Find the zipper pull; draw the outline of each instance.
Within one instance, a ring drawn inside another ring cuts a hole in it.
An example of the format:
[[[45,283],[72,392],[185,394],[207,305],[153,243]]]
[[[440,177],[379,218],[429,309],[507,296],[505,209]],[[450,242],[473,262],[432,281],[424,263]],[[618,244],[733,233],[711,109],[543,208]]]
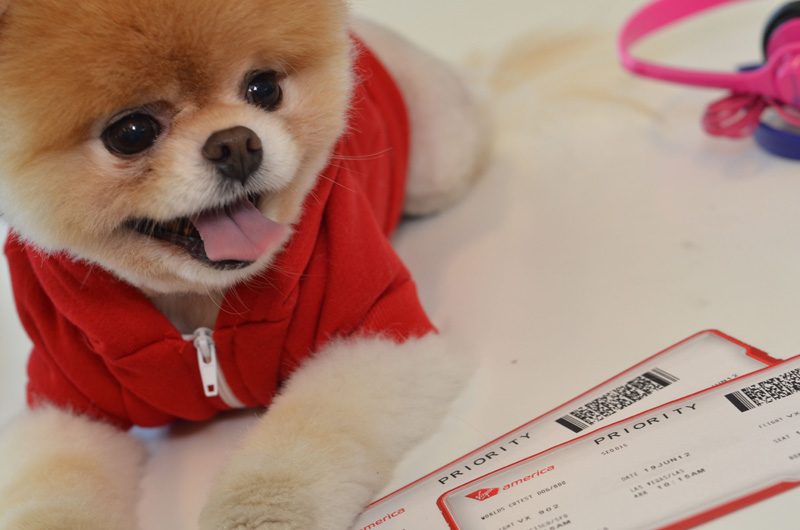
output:
[[[194,338],[193,343],[197,351],[199,367],[205,396],[210,397],[214,397],[219,394],[218,375],[218,368],[215,345],[212,336],[212,330],[205,328],[199,328],[193,334]]]

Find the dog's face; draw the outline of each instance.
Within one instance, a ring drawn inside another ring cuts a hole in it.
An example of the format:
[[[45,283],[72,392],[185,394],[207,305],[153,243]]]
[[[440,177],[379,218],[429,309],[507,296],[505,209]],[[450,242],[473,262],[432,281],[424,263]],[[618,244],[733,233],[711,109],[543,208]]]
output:
[[[49,251],[63,251],[97,263],[144,289],[163,292],[196,291],[226,287],[266,267],[301,213],[302,204],[344,126],[351,82],[346,10],[342,0],[8,0],[0,3],[0,190],[0,208],[6,220],[24,238]]]

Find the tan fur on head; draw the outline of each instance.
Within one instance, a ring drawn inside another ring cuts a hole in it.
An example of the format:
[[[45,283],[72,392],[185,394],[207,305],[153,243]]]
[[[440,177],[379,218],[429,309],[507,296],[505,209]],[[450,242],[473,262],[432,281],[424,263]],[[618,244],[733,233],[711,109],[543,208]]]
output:
[[[133,232],[123,224],[134,217],[166,221],[220,205],[233,198],[219,189],[218,178],[199,153],[210,133],[241,124],[257,132],[264,145],[264,165],[249,190],[261,194],[260,210],[272,219],[287,224],[297,220],[303,200],[344,127],[351,82],[345,6],[343,0],[250,0],[238,3],[213,0],[0,0],[0,69],[0,210],[15,230],[26,239],[49,251],[64,251],[98,263],[138,286],[155,291],[205,291],[209,286],[223,288],[266,267],[274,251],[244,270],[218,271],[195,261],[181,248]],[[147,154],[126,159],[110,154],[99,135],[122,112],[144,107],[162,124],[162,133]],[[278,109],[269,113],[245,101],[243,81],[251,71],[278,71],[285,98]]]

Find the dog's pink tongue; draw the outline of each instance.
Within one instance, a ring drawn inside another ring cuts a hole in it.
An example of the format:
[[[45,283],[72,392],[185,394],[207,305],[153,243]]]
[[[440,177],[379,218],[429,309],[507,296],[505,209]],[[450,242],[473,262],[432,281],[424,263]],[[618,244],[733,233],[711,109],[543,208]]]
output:
[[[287,227],[264,217],[254,205],[248,200],[243,200],[225,211],[202,214],[193,222],[203,241],[206,254],[211,261],[255,261],[269,249],[276,245],[286,233]]]

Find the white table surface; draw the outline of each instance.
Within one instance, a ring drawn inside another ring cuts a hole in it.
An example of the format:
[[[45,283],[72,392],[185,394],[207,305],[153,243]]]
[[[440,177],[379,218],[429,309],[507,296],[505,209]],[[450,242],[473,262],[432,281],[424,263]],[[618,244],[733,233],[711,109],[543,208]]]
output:
[[[781,359],[800,353],[800,163],[775,158],[760,150],[752,140],[732,141],[705,136],[698,123],[706,103],[724,94],[634,78],[619,68],[614,49],[615,35],[626,15],[641,2],[634,0],[354,0],[355,10],[394,28],[459,67],[489,95],[495,119],[495,151],[485,177],[466,200],[438,217],[406,223],[396,236],[396,246],[417,280],[423,302],[435,322],[481,359],[481,368],[437,434],[406,457],[385,494],[547,411],[652,354],[700,330],[715,327]],[[173,429],[141,433],[151,449],[140,512],[143,530],[192,530],[211,480],[254,414],[247,413],[201,426],[181,425]],[[727,70],[759,59],[762,23],[779,3],[764,0],[731,7],[667,32],[638,48],[641,55],[676,64]],[[0,284],[0,422],[9,419],[24,406],[24,368],[28,342],[16,319],[4,267]],[[707,524],[704,529],[799,528],[800,490],[793,490]]]

